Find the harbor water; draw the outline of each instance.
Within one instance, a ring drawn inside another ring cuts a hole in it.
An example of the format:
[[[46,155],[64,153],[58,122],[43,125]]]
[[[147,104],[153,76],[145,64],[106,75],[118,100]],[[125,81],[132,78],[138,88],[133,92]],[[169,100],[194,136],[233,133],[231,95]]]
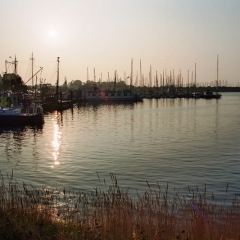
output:
[[[16,181],[31,184],[36,187],[44,187],[61,189],[65,188],[68,191],[75,191],[90,192],[104,182],[111,184],[111,174],[115,175],[119,186],[123,188],[129,188],[129,194],[134,197],[147,191],[149,186],[153,189],[169,187],[169,191],[178,191],[183,195],[187,196],[189,189],[206,189],[210,194],[214,193],[215,199],[220,202],[230,201],[236,196],[240,196],[240,93],[222,93],[222,99],[145,99],[141,102],[93,103],[84,103],[76,104],[73,108],[59,112],[45,113],[45,123],[40,127],[30,127],[0,128],[0,169],[3,176],[14,174]]]

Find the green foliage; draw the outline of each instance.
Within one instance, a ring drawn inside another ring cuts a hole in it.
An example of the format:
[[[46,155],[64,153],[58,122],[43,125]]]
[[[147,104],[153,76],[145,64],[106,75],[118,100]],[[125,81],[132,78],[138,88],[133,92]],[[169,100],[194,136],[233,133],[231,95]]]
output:
[[[67,84],[67,87],[72,90],[75,90],[82,86],[83,84],[81,80],[73,80]]]

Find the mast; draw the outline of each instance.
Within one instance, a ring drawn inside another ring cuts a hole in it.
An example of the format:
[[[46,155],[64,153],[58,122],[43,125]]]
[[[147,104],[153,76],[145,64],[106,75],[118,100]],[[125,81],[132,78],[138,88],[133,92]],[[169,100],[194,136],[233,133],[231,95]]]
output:
[[[130,83],[130,89],[132,86],[133,72],[133,58],[131,61],[131,70]]]
[[[36,99],[37,86],[37,76],[36,74],[36,78],[35,91],[35,97]]]
[[[196,91],[196,62],[195,64],[195,93]]]
[[[150,64],[150,71],[149,75],[150,81],[150,87],[152,87],[152,68]]]
[[[138,85],[142,86],[142,76],[141,63],[141,58],[140,61],[140,84]]]
[[[15,54],[14,67],[14,74],[17,74],[17,63],[16,56]]]
[[[164,94],[164,69],[163,71],[163,83],[162,88]]]
[[[181,72],[181,68],[180,71],[180,86],[177,87],[183,87],[181,83],[182,76]]]
[[[116,74],[117,71],[115,70],[114,85],[114,91],[116,91],[116,76],[117,72]]]
[[[175,79],[174,68],[173,70],[173,74],[172,83],[173,87],[175,87]]]
[[[194,86],[193,81],[193,72],[192,70],[191,83],[192,88]]]
[[[156,70],[156,86],[158,89],[158,74]]]
[[[34,57],[33,59],[33,54],[32,52],[32,57],[30,59],[32,62],[32,89],[33,87],[33,80],[34,82],[33,77],[33,63]]]
[[[57,57],[57,64],[58,62],[57,67],[57,77],[56,90],[56,97],[58,101],[58,97],[59,85],[59,58],[61,57]]]
[[[217,76],[216,87],[216,91],[218,94],[218,53],[217,55]]]

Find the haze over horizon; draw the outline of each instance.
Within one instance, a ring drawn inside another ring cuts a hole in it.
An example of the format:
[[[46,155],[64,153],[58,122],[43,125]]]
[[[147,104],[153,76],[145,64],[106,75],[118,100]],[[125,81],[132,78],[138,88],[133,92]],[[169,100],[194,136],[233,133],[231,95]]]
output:
[[[19,75],[26,81],[31,77],[31,57],[33,52],[34,62],[34,74],[43,66],[43,72],[37,77],[45,79],[46,83],[56,84],[57,57],[60,57],[60,84],[63,84],[66,76],[67,81],[77,80],[86,81],[88,71],[89,79],[94,80],[94,70],[97,81],[102,77],[103,82],[108,79],[108,72],[111,79],[116,69],[119,78],[124,79],[124,76],[129,76],[131,71],[131,59],[133,59],[133,80],[140,75],[140,60],[144,77],[148,78],[151,65],[153,77],[158,72],[158,78],[164,71],[168,75],[174,71],[176,77],[181,71],[185,85],[188,80],[188,69],[190,74],[190,80],[196,64],[197,82],[209,83],[217,79],[217,55],[219,55],[219,67],[218,80],[227,81],[228,85],[239,86],[240,78],[240,50],[239,46],[240,38],[240,0],[216,0],[212,1],[180,0],[103,0],[99,1],[93,0],[70,1],[24,0],[20,1],[8,0],[2,0],[0,4],[0,30],[2,34],[1,38],[0,71],[1,76],[5,71],[5,60],[12,62],[16,54]],[[12,71],[11,66],[8,65],[8,72]]]

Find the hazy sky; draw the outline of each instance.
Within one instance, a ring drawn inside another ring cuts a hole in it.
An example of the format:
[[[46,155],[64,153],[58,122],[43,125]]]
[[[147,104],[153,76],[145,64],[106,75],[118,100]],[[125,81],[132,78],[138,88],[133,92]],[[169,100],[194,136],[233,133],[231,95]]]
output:
[[[33,51],[34,59],[34,73],[43,67],[42,77],[49,83],[56,84],[57,57],[60,57],[60,85],[66,76],[67,81],[78,80],[86,81],[88,67],[89,79],[93,79],[93,72],[95,67],[96,78],[107,79],[108,71],[111,78],[116,69],[119,77],[124,78],[124,70],[129,76],[131,69],[131,59],[133,59],[133,73],[134,79],[140,71],[140,58],[142,65],[142,73],[147,77],[152,65],[152,73],[167,71],[168,76],[173,69],[176,76],[181,70],[185,84],[188,77],[188,69],[191,77],[196,62],[197,70],[197,82],[210,82],[217,79],[217,54],[219,54],[219,79],[227,80],[229,84],[238,84],[240,80],[240,0],[67,0],[0,0],[0,7],[0,73],[5,72],[5,60],[10,61],[16,55],[18,62],[18,72],[26,82],[31,75],[31,67],[30,58]]]

